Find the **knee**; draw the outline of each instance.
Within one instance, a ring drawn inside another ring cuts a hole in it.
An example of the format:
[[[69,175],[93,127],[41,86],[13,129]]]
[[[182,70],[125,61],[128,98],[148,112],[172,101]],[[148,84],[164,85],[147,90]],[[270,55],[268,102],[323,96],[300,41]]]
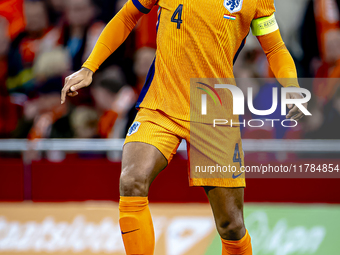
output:
[[[129,167],[123,169],[120,178],[120,195],[123,196],[147,196],[150,184],[147,176],[143,175],[140,173],[129,171]]]
[[[222,239],[227,240],[240,240],[245,234],[245,228],[242,215],[241,215],[228,220],[220,220],[217,224],[217,229]]]

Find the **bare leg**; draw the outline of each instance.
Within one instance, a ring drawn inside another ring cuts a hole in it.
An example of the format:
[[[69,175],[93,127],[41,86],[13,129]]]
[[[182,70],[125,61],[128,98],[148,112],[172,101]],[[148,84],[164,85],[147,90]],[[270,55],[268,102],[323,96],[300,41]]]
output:
[[[244,224],[243,213],[243,206],[244,188],[234,188],[212,187],[204,187],[206,193],[209,199],[215,220],[217,230],[223,240],[239,240],[243,238],[246,232]]]
[[[167,165],[167,160],[157,148],[149,144],[137,142],[126,143],[123,149],[122,170],[120,180],[120,204],[119,202],[120,217],[119,221],[121,229],[124,244],[127,255],[154,255],[154,250],[155,242],[153,225],[147,199],[149,188],[152,182],[156,177]]]
[[[120,196],[141,196],[146,197],[148,194],[149,188],[152,182],[156,177],[167,165],[167,160],[159,150],[155,147],[151,145],[145,143],[135,142],[131,142],[126,144],[123,149],[122,164],[122,170],[120,180]]]

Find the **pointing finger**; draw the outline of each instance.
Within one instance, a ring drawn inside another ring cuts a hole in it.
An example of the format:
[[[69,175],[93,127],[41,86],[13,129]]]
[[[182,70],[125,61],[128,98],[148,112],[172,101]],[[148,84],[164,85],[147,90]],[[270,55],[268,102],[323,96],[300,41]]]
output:
[[[70,87],[75,84],[74,81],[69,80],[64,86],[61,93],[61,103],[62,105],[65,101],[66,99],[66,95],[69,91],[70,93]]]

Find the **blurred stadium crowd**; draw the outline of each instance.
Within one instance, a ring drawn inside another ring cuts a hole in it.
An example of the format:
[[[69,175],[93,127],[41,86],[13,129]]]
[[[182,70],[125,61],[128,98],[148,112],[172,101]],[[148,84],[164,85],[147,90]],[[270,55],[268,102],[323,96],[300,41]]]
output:
[[[124,138],[127,130],[133,120],[136,113],[134,106],[147,74],[150,65],[155,55],[157,11],[156,6],[149,14],[144,16],[122,46],[106,61],[95,75],[91,86],[81,91],[77,97],[67,99],[67,104],[60,105],[60,91],[65,77],[78,70],[89,55],[104,26],[123,5],[126,0],[0,0],[0,138]],[[337,85],[340,74],[340,33],[339,10],[335,0],[307,0],[300,23],[296,30],[302,54],[293,54],[297,51],[290,49],[297,65],[299,77],[320,78],[335,78],[333,79],[321,79],[305,85],[314,95],[309,107],[314,118],[307,118],[296,128],[287,130],[279,127],[269,130],[265,128],[259,131],[243,130],[245,138],[340,138],[340,133],[335,131],[340,129],[340,97]],[[235,78],[247,78],[272,77],[266,58],[259,44],[252,44],[243,50],[235,65]],[[255,83],[251,85],[257,93],[254,103],[259,109],[270,109],[271,88],[278,85],[266,81],[263,86]],[[278,111],[270,117],[282,119]],[[286,44],[288,48],[294,46]]]

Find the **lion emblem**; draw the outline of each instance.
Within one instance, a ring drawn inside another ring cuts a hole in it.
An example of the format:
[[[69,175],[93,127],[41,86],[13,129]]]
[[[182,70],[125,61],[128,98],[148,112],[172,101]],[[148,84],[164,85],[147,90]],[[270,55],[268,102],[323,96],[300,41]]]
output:
[[[242,6],[243,0],[224,0],[224,7],[231,13],[237,12],[241,10],[242,8]]]

